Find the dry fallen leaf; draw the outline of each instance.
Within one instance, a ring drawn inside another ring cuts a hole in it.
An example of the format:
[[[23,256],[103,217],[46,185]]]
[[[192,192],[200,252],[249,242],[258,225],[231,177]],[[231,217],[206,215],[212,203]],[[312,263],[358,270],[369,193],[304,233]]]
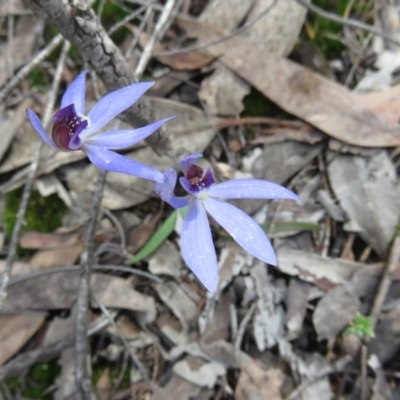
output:
[[[285,182],[318,155],[323,149],[324,145],[320,143],[312,145],[290,141],[285,142],[276,143],[265,146],[260,156],[256,158],[251,169],[252,172],[255,178],[268,180],[281,184]],[[281,160],[285,160],[284,164]]]
[[[59,248],[46,249],[37,251],[31,258],[30,261],[31,264],[37,266],[41,269],[53,268],[53,267],[73,265],[76,263],[84,248],[84,244],[80,243],[72,246]]]
[[[0,365],[2,365],[19,351],[38,330],[42,325],[47,314],[38,312],[38,313],[23,315],[2,315],[0,318]]]
[[[400,113],[398,105],[400,101],[400,85],[397,85],[385,90],[378,92],[370,93],[359,95],[359,98],[361,102],[367,109],[383,118],[387,123],[392,124],[398,124],[400,120]]]
[[[371,247],[381,255],[385,254],[395,232],[400,212],[400,201],[395,166],[386,151],[382,150],[376,155],[370,158],[329,153],[328,173],[331,186],[341,206],[350,220],[344,225],[345,230],[358,233]]]
[[[218,25],[221,29],[228,30],[232,30],[238,26],[243,21],[254,4],[254,0],[245,1],[239,0],[210,0],[202,12],[198,19],[203,23],[213,25]],[[188,32],[189,36],[190,32]]]
[[[290,0],[279,0],[262,19],[249,29],[243,32],[242,37],[254,43],[262,45],[269,53],[281,56],[286,56],[291,53],[295,44],[299,37],[307,12],[306,8],[294,1]],[[274,0],[255,0],[255,4],[246,19],[246,22],[251,21],[274,3]],[[216,26],[220,27],[218,24],[210,24]]]
[[[156,56],[157,59],[162,63],[169,66],[174,69],[179,71],[183,70],[187,70],[189,71],[201,68],[211,63],[216,57],[211,56],[204,53],[194,51],[190,51],[166,56]],[[142,48],[146,46],[150,38],[150,34],[144,32],[137,27],[129,24],[126,26],[132,31],[134,35],[140,34],[139,39],[139,43]],[[167,50],[162,44],[159,43],[155,45],[154,52],[157,53],[161,53]]]
[[[369,267],[365,264],[336,258],[327,257],[323,257],[319,255],[304,251],[285,248],[277,248],[278,266],[281,271],[292,276],[298,276],[303,280],[310,282],[325,290],[331,289],[337,285],[341,284],[345,284],[351,281],[352,276],[359,270],[365,270]]]
[[[108,368],[105,368],[96,384],[96,391],[98,395],[99,400],[109,400],[112,393],[112,386],[113,386],[109,373],[110,372]]]
[[[228,41],[208,47],[207,50],[210,54],[219,56],[219,60],[229,68],[255,87],[271,100],[288,112],[308,122],[327,134],[343,142],[363,147],[387,147],[400,145],[400,128],[391,126],[364,107],[356,94],[352,93],[343,86],[287,59],[272,55],[263,46],[252,43],[238,35]],[[184,29],[191,30],[191,34],[196,36],[201,42],[208,42],[225,34],[214,26],[202,24],[194,19],[186,17],[178,17],[178,22]]]
[[[209,114],[216,116],[237,116],[244,110],[243,98],[250,93],[250,86],[240,78],[223,65],[219,63],[215,71],[210,76],[203,79],[200,88],[198,95],[203,102]]]
[[[280,393],[280,388],[283,380],[282,373],[277,369],[262,370],[256,361],[253,359],[250,363],[246,364],[241,371],[237,385],[235,389],[235,400],[263,399],[274,400],[282,400],[282,397]]]
[[[69,247],[76,244],[80,242],[80,235],[75,233],[42,233],[34,231],[27,231],[22,233],[19,241],[19,245],[23,248],[38,249],[49,249],[56,248]]]
[[[171,310],[178,319],[184,328],[187,329],[197,316],[199,311],[195,303],[180,286],[175,283],[171,281],[161,284],[155,284],[154,286],[158,294],[161,299]]]
[[[354,320],[360,307],[360,302],[356,296],[345,286],[337,286],[337,287],[326,293],[319,302],[313,314],[313,323],[319,340],[334,338],[337,334],[345,328],[350,322]]]
[[[57,273],[43,275],[23,281],[9,287],[7,299],[5,306],[5,312],[20,312],[24,310],[36,310],[69,309],[76,298],[79,283],[80,271],[62,271],[62,267]],[[150,317],[154,318],[156,313],[154,298],[143,294],[134,290],[129,281],[125,279],[103,274],[92,274],[91,289],[106,307],[125,309],[147,313]]]

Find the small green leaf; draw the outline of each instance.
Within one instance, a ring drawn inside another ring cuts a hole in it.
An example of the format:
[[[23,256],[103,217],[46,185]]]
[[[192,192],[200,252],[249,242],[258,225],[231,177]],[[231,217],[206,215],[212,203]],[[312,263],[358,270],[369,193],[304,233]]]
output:
[[[171,214],[160,227],[143,247],[140,251],[136,253],[130,261],[130,264],[134,264],[142,260],[147,257],[155,251],[168,237],[174,230],[176,222],[178,210],[174,210]]]
[[[355,334],[361,338],[361,340],[364,336],[375,337],[375,334],[372,328],[372,318],[367,316],[365,316],[361,315],[363,314],[357,313],[355,320],[351,323],[349,327],[344,330],[343,335],[345,336],[351,334]]]

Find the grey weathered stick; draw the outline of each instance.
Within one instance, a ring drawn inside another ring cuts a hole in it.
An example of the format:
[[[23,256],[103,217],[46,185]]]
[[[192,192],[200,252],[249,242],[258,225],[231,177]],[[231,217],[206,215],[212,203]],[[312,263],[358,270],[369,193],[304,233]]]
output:
[[[112,91],[134,82],[134,77],[122,54],[109,37],[91,8],[80,0],[26,0],[26,4],[36,13],[58,29],[63,36],[76,46],[83,58],[103,81],[108,91]],[[123,114],[133,126],[146,125],[152,118],[152,112],[144,102],[139,101]],[[158,154],[166,154],[169,148],[169,141],[158,131],[145,140]]]
[[[0,314],[3,308],[6,295],[6,290],[10,277],[21,230],[23,223],[34,180],[38,166],[40,154],[43,142],[40,138],[38,142],[29,171],[26,184],[23,193],[12,235],[5,268],[1,278],[0,287]],[[59,58],[56,72],[53,81],[53,85],[49,97],[43,121],[44,126],[46,127],[50,120],[56,97],[66,56],[70,47],[69,43],[65,42],[63,49]]]
[[[93,250],[93,240],[95,233],[97,218],[101,203],[107,172],[100,169],[98,180],[92,201],[92,206],[90,214],[90,220],[87,227],[85,242],[85,249],[81,256],[81,276],[77,302],[77,316],[76,339],[75,347],[76,349],[76,376],[77,386],[76,399],[90,399],[93,397],[93,391],[90,379],[88,375],[87,366],[87,354],[88,346],[87,342],[88,314],[90,294],[90,278]]]

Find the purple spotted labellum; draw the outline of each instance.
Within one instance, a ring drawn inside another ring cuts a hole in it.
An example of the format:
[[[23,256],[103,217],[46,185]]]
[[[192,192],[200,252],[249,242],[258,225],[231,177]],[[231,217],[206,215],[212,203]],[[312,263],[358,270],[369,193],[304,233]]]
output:
[[[182,160],[181,165],[184,175],[179,181],[189,195],[185,197],[176,197],[173,193],[177,178],[176,170],[169,169],[164,172],[164,183],[155,183],[155,191],[161,198],[175,208],[180,208],[188,206],[188,211],[184,219],[181,234],[181,251],[186,264],[209,291],[215,293],[218,285],[218,268],[217,259],[206,212],[229,233],[238,244],[255,257],[265,262],[277,266],[277,260],[271,244],[263,230],[254,220],[241,210],[226,202],[222,199],[239,199],[243,198],[260,199],[289,199],[298,200],[297,196],[291,191],[275,183],[256,179],[245,179],[228,181],[216,184],[211,168],[205,171],[194,163],[203,154],[197,153]]]
[[[164,123],[174,117],[166,118],[141,128],[126,130],[113,130],[100,133],[96,133],[115,117],[134,104],[155,82],[144,82],[133,84],[110,93],[105,96],[94,105],[87,115],[84,115],[85,107],[85,93],[86,89],[85,78],[87,71],[83,71],[68,87],[62,98],[60,110],[53,115],[51,136],[48,135],[38,117],[31,109],[27,109],[27,115],[31,124],[45,142],[52,147],[61,151],[83,150],[92,163],[100,168],[111,171],[129,174],[157,182],[163,182],[163,174],[151,167],[123,156],[113,151],[129,147],[144,139],[161,127]]]

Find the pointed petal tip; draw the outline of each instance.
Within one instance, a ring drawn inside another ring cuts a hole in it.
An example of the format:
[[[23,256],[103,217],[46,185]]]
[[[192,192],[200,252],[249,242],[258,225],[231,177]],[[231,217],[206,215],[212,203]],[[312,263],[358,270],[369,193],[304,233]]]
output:
[[[208,291],[213,294],[216,294],[218,287],[218,281],[214,281],[207,284],[203,283],[203,284]]]

